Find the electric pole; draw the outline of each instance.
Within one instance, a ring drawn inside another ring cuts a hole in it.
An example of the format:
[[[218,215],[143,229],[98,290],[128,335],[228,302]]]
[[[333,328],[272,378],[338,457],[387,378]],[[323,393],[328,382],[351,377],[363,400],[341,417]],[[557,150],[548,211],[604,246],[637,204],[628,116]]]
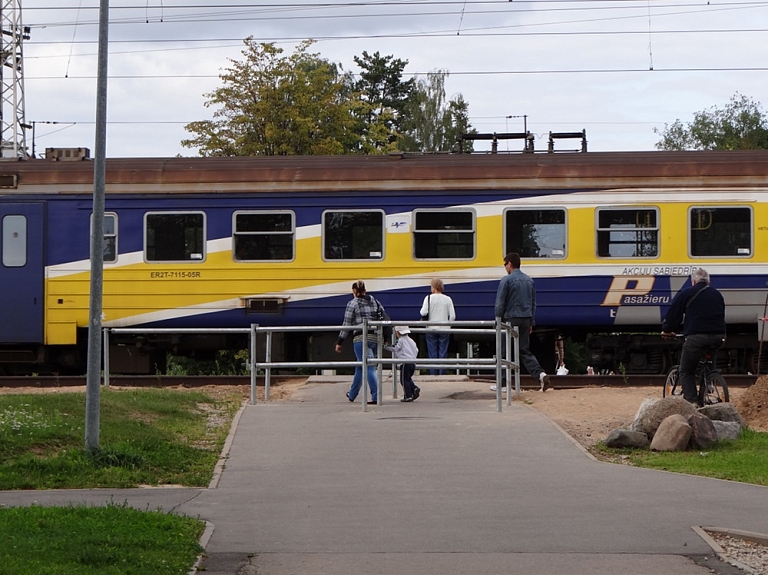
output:
[[[21,0],[0,0],[0,28],[0,79],[2,94],[2,101],[0,107],[0,122],[2,130],[0,144],[1,158],[27,158],[25,129],[27,125],[25,121],[23,68],[23,40],[29,39],[29,29],[22,26]]]

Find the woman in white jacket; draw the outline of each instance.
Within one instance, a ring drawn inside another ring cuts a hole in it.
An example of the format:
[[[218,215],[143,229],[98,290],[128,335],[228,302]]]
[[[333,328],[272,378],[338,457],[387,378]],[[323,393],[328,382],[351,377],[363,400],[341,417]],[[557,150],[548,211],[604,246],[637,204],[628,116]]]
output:
[[[456,317],[452,299],[443,293],[444,285],[442,280],[436,278],[431,281],[431,294],[425,298],[420,311],[421,316],[431,322],[455,321]],[[448,326],[427,327],[426,339],[427,349],[429,358],[447,358],[450,335]],[[429,369],[430,375],[442,375],[445,370],[435,369]]]

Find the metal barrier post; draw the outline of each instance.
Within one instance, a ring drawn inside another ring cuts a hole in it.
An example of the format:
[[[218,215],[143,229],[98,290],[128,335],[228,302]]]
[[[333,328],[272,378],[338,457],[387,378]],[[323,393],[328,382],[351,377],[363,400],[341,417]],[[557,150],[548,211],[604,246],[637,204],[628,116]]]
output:
[[[268,365],[271,363],[272,353],[272,339],[273,333],[271,330],[266,332],[266,338],[265,361]],[[265,371],[265,401],[269,401],[269,394],[271,382],[271,370]]]
[[[362,364],[361,368],[362,372],[362,407],[363,412],[367,412],[368,394],[368,376],[367,372],[368,362],[368,346],[367,348],[368,340],[368,320],[364,316],[362,326],[362,347],[361,356]]]
[[[502,392],[502,352],[501,325],[502,321],[500,317],[497,317],[495,321],[496,339],[495,343],[496,350],[495,348],[496,356],[495,354],[496,365],[495,369],[496,379],[496,394],[497,412],[502,412],[502,402],[501,398]]]
[[[257,369],[256,364],[257,360],[256,351],[256,337],[258,325],[256,324],[251,324],[250,329],[250,348],[249,353],[250,375],[250,383],[251,387],[250,394],[250,402],[252,405],[256,404],[257,399],[256,382],[256,377]]]
[[[507,362],[510,362],[512,358],[512,331],[505,325],[504,334],[505,352],[504,357]],[[507,395],[507,406],[511,406],[512,371],[512,365],[509,363],[505,363],[505,368],[507,387],[506,385]]]
[[[109,333],[109,328],[103,328],[103,361],[104,379],[103,381],[104,387],[109,388]]]
[[[520,381],[520,365],[519,342],[519,327],[515,326],[513,329],[514,339],[513,348],[514,346],[514,356],[516,365],[515,374],[515,390],[516,396],[519,396],[521,392]]]

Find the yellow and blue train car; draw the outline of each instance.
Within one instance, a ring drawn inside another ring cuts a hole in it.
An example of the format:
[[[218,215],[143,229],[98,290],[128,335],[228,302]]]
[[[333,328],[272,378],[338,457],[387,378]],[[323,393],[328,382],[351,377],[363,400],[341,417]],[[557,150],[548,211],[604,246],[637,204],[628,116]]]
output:
[[[535,279],[537,291],[536,331],[588,342],[591,363],[598,369],[661,374],[670,364],[668,345],[656,335],[667,306],[697,266],[706,268],[726,298],[729,333],[721,367],[731,372],[766,372],[757,329],[768,302],[768,152],[672,152],[391,155],[381,156],[108,159],[104,224],[103,326],[110,327],[246,327],[250,325],[340,325],[352,282],[362,278],[394,320],[416,320],[431,279],[441,277],[461,319],[491,319],[504,253],[517,250],[523,258],[523,270]],[[0,286],[0,370],[83,371],[89,308],[93,165],[90,161],[29,160],[0,162]],[[231,335],[125,335],[115,339],[117,371],[155,372],[167,350],[181,353],[243,344]],[[291,332],[284,337],[279,355],[294,358],[330,354],[335,334]]]

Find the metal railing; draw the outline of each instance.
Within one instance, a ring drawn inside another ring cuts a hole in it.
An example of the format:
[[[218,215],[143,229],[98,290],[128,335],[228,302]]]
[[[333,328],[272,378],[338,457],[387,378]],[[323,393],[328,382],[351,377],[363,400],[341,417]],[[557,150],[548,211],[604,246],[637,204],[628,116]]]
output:
[[[368,366],[374,366],[377,370],[378,381],[382,382],[383,366],[390,365],[393,375],[393,397],[397,398],[397,364],[416,364],[423,369],[439,369],[450,368],[494,371],[497,384],[496,400],[498,412],[502,411],[502,372],[506,370],[507,406],[511,404],[511,383],[514,370],[515,396],[520,396],[520,374],[518,328],[502,321],[498,318],[494,321],[408,322],[388,320],[364,321],[358,326],[261,326],[253,323],[249,328],[103,328],[104,386],[109,387],[109,333],[145,334],[152,333],[190,334],[211,333],[230,333],[249,334],[250,404],[257,404],[256,377],[259,370],[264,370],[265,401],[269,400],[272,370],[300,368],[324,369],[328,368],[337,369],[360,368],[362,372],[362,410],[367,412],[368,398]],[[495,334],[495,355],[491,358],[457,357],[453,358],[424,358],[408,359],[384,356],[383,335],[384,326],[407,325],[412,333],[443,333],[481,335]],[[362,335],[362,359],[355,361],[272,361],[272,342],[274,333],[337,331],[360,331]],[[265,346],[264,361],[257,361],[256,344],[258,333],[265,333]],[[368,357],[368,343],[372,338],[378,342],[376,357]],[[382,393],[378,393],[378,405],[382,404]]]

